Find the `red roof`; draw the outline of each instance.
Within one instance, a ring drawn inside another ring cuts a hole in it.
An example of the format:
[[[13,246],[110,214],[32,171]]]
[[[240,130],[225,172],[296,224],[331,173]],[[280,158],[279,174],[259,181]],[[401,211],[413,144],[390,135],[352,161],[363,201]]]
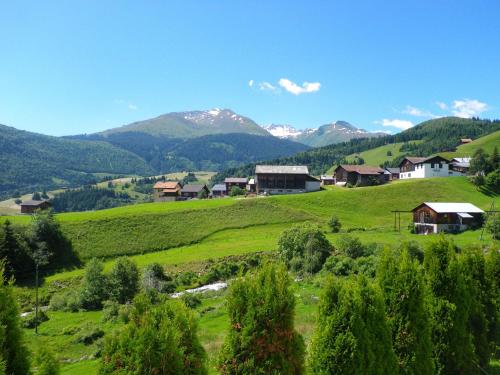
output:
[[[352,172],[357,173],[363,175],[373,175],[382,174],[385,172],[383,168],[373,166],[359,165],[341,165],[337,168],[341,167],[348,172]]]
[[[164,181],[159,181],[158,183],[157,181],[153,187],[155,189],[162,189],[163,191],[168,190],[176,190],[180,189],[180,187],[179,182],[174,181],[170,181],[162,182]]]

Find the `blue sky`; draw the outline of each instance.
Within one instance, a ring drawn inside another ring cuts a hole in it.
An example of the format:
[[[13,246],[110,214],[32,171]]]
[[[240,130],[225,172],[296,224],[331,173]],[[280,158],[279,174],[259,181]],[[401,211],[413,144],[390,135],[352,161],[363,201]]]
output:
[[[19,1],[3,2],[0,7],[0,123],[27,130],[56,135],[90,133],[170,112],[218,107],[229,108],[262,124],[290,124],[299,128],[314,127],[339,119],[346,120],[364,129],[396,132],[435,116],[451,115],[500,118],[500,2],[496,0],[342,1],[157,1]]]

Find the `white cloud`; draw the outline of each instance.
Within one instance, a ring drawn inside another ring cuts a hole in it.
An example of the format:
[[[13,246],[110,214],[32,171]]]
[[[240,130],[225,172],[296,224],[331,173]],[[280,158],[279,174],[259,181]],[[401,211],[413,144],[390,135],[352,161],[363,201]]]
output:
[[[266,82],[260,82],[259,85],[259,89],[265,91],[270,91],[274,92],[278,90],[279,89],[271,84],[272,83]]]
[[[248,86],[251,87],[254,85],[254,80],[249,80],[248,82]]]
[[[384,119],[380,121],[376,121],[375,123],[387,127],[394,127],[402,130],[406,130],[414,126],[414,125],[411,121],[399,119]]]
[[[420,109],[409,105],[407,105],[405,109],[402,112],[409,115],[417,117],[437,117],[429,111]]]
[[[310,93],[315,92],[319,90],[321,85],[319,82],[303,82],[302,87],[293,82],[285,78],[281,78],[279,81],[279,85],[287,91],[295,95],[299,95],[305,93]]]
[[[448,108],[447,104],[443,102],[437,101],[436,104],[441,110],[447,110]]]
[[[465,118],[470,118],[478,115],[488,110],[488,105],[475,99],[474,100],[468,99],[463,99],[461,100],[457,100],[453,101],[452,108],[453,108],[452,112],[455,116]]]
[[[131,110],[138,110],[138,106],[137,106],[133,104],[128,104],[128,108]]]

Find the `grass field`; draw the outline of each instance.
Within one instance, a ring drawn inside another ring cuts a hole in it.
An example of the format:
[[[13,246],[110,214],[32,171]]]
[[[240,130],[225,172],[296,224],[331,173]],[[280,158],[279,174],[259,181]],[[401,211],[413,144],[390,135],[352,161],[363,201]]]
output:
[[[386,161],[390,161],[396,158],[401,155],[400,149],[403,143],[395,143],[382,146],[362,152],[357,154],[353,154],[346,157],[349,163],[354,160],[356,156],[360,157],[364,159],[366,165],[377,166],[382,164]],[[388,157],[387,152],[391,151],[392,155]]]
[[[449,158],[458,157],[471,157],[477,149],[482,148],[486,153],[490,154],[496,145],[500,150],[500,131],[495,132],[479,138],[470,143],[458,146],[456,152],[440,153],[443,157]]]
[[[405,241],[419,241],[423,246],[437,237],[411,234],[407,229],[411,214],[401,214],[401,232],[394,230],[393,209],[409,210],[423,201],[464,201],[473,203],[484,209],[489,208],[492,198],[478,191],[464,177],[399,181],[381,186],[349,189],[336,187],[315,193],[252,199],[229,199],[143,204],[93,212],[60,214],[57,219],[81,256],[86,259],[92,256],[105,257],[105,271],[109,271],[115,261],[114,256],[128,253],[140,268],[157,261],[170,271],[200,269],[199,265],[208,264],[226,257],[257,252],[275,252],[280,233],[295,223],[305,221],[314,222],[327,229],[326,223],[333,213],[338,215],[343,225],[341,233],[328,233],[327,237],[334,245],[348,230],[365,244],[374,242],[392,247]],[[30,349],[34,351],[41,345],[46,345],[54,351],[61,362],[63,374],[96,374],[99,361],[93,358],[100,344],[85,345],[77,342],[79,335],[91,329],[101,329],[107,334],[122,324],[101,322],[102,312],[85,312],[69,313],[48,311],[50,320],[40,325],[40,334],[36,337],[32,330],[25,330]],[[200,340],[207,351],[210,374],[214,374],[217,355],[226,333],[228,320],[223,291],[203,297],[201,306],[197,308]],[[320,287],[317,281],[304,280],[293,283],[296,297],[296,327],[308,341],[313,331]],[[70,271],[57,273],[46,278],[41,293],[43,300],[49,290],[73,287],[83,274],[82,268]],[[449,236],[460,246],[479,244],[480,230]],[[19,223],[26,222],[30,218],[16,216],[12,218]],[[491,236],[485,235],[483,243],[491,243]]]

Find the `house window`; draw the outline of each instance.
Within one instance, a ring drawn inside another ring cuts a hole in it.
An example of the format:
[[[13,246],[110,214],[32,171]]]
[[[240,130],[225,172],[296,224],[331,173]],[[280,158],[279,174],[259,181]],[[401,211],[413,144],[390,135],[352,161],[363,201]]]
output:
[[[444,167],[443,166],[440,162],[439,167],[440,168]]]
[[[434,166],[434,163],[431,163],[431,168],[434,168],[435,164]]]
[[[411,176],[411,173],[408,173],[408,178],[412,177]]]

